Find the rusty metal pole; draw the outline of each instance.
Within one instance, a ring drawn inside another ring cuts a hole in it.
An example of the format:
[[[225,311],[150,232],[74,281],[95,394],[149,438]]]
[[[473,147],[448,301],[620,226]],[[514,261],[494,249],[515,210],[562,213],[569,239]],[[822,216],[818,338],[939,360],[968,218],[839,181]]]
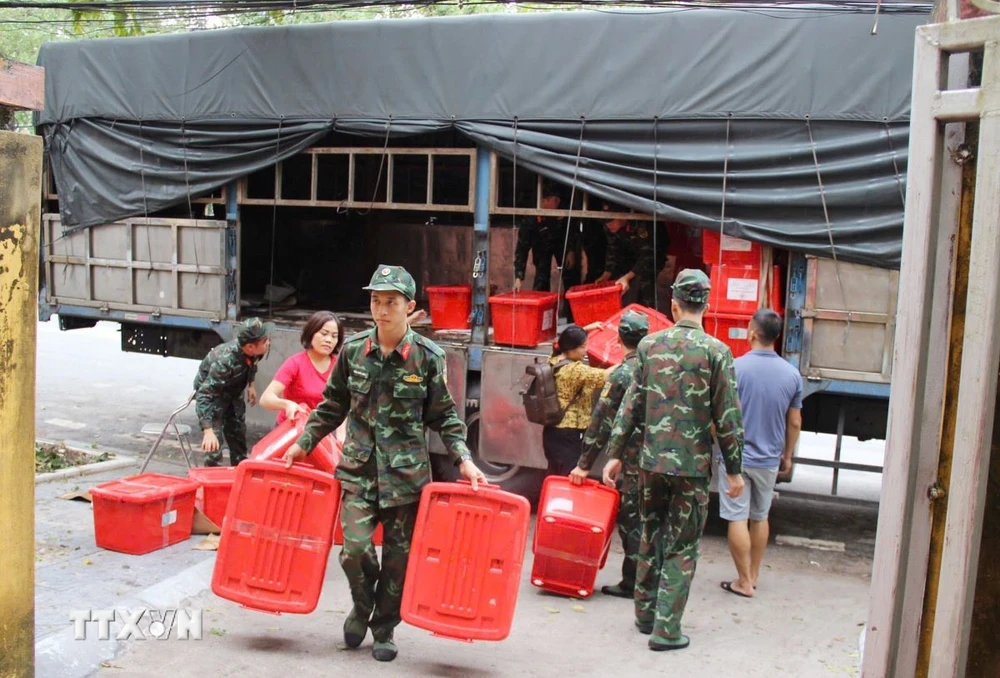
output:
[[[34,487],[35,373],[38,260],[41,200],[42,143],[41,137],[0,131],[0,433],[0,594],[0,678],[20,678],[34,676]]]
[[[948,346],[947,374],[942,412],[941,448],[938,463],[938,482],[935,487],[935,496],[932,506],[932,523],[928,556],[928,566],[915,677],[929,678],[929,664],[940,579],[948,501],[947,490],[952,470],[956,429],[959,425],[957,402],[960,383],[968,292],[974,195],[976,186],[976,166],[974,154],[967,157],[962,170],[958,228],[955,240],[955,264],[953,272],[953,295]],[[967,123],[962,149],[978,147],[978,123]]]

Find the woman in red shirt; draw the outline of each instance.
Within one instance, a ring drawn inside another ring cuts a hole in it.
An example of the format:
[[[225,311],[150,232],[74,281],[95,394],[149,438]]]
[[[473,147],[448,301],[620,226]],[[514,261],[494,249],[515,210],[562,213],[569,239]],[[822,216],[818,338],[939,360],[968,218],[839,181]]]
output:
[[[320,311],[313,314],[306,323],[301,334],[301,342],[305,350],[289,357],[281,366],[260,398],[260,405],[267,410],[278,412],[277,425],[299,412],[304,412],[306,407],[313,409],[323,400],[323,392],[334,366],[344,339],[341,322],[336,315],[328,311]],[[338,440],[343,438],[338,430]]]

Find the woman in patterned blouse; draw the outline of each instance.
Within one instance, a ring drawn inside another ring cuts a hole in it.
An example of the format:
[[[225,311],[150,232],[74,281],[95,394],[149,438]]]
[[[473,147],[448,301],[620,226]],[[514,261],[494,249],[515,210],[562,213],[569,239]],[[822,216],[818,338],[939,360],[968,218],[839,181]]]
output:
[[[548,465],[548,475],[568,475],[575,467],[580,456],[583,435],[589,425],[595,396],[601,389],[611,368],[607,370],[591,367],[583,361],[587,354],[588,331],[601,328],[601,323],[594,323],[584,328],[574,325],[567,326],[559,336],[549,362],[554,366],[556,390],[564,416],[558,425],[543,427],[543,446]]]

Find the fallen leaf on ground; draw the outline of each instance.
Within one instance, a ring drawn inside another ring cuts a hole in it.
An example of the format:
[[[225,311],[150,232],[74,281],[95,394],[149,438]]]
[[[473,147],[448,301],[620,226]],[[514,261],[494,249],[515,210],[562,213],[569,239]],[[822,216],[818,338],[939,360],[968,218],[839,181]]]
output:
[[[211,634],[217,636],[221,636],[225,635],[226,631],[224,629],[212,628],[211,627],[210,632]]]
[[[218,551],[220,540],[220,535],[214,534],[209,534],[201,541],[191,548],[192,550],[207,551]]]
[[[585,612],[585,608],[581,605],[573,605],[572,609],[577,612]]]
[[[84,559],[83,561],[83,565],[87,565],[88,566],[93,564],[92,560],[88,559]]]
[[[551,614],[557,614],[561,611],[560,610],[556,608],[548,606],[545,606],[543,609]]]

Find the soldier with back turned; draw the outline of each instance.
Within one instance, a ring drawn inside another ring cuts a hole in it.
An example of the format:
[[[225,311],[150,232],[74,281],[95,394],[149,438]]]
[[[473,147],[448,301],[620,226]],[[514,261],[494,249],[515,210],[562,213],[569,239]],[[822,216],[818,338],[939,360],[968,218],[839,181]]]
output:
[[[634,596],[635,623],[641,632],[651,636],[647,646],[654,651],[687,648],[690,639],[681,633],[681,621],[699,556],[700,542],[708,512],[713,426],[720,445],[731,498],[741,495],[744,484],[742,476],[743,426],[731,351],[725,344],[704,332],[702,325],[711,282],[701,270],[687,269],[679,273],[673,287],[672,313],[677,322],[673,327],[646,337],[639,345],[637,355],[637,377],[617,415],[608,446],[609,459],[604,472],[605,481],[613,483],[621,469],[621,456],[636,426],[646,425],[639,464],[642,528]]]

